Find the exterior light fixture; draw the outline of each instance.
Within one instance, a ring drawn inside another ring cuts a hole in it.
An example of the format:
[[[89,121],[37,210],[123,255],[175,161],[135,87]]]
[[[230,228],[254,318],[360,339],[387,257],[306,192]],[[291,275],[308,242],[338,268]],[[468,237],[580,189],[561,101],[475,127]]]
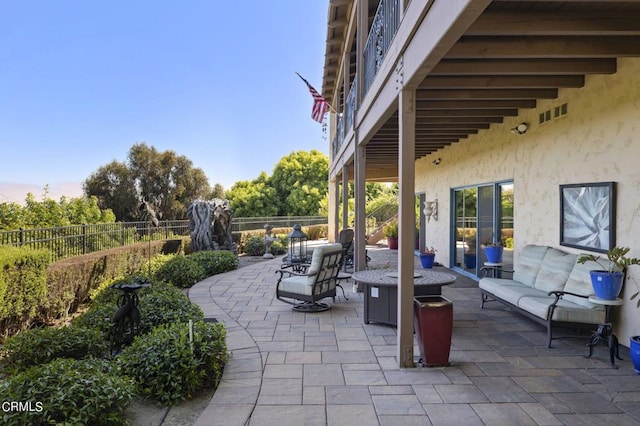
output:
[[[288,252],[288,262],[293,264],[294,263],[303,263],[307,261],[307,235],[301,231],[301,227],[298,223],[293,226],[293,230],[288,236],[289,243]]]
[[[528,129],[528,125],[526,122],[522,122],[515,127],[511,129],[510,128],[511,133],[516,134],[525,134]]]
[[[433,165],[439,165],[441,162],[441,158],[436,158],[438,159],[434,159],[432,162]]]
[[[423,211],[428,223],[432,217],[436,222],[438,219],[438,199],[436,199],[432,201],[425,201],[424,203],[425,207]]]

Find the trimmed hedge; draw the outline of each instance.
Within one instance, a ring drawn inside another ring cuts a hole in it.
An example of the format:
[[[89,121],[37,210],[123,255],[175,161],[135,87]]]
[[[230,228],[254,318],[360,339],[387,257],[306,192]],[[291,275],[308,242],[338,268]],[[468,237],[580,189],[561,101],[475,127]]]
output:
[[[230,271],[238,268],[239,264],[237,257],[233,252],[224,250],[216,251],[205,250],[203,251],[199,251],[188,255],[187,257],[193,260],[204,268],[206,277]]]
[[[36,250],[6,246],[1,246],[0,251],[0,305],[0,335],[4,336],[16,332],[29,326],[47,302],[47,270],[50,254],[47,250]]]

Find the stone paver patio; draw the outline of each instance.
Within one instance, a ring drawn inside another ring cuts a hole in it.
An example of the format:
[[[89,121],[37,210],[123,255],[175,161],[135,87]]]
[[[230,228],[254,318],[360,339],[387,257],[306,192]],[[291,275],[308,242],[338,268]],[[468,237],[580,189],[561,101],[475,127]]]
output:
[[[640,377],[634,373],[626,348],[622,347],[618,370],[610,367],[606,345],[598,346],[592,358],[586,359],[588,336],[555,340],[551,349],[546,348],[546,332],[543,327],[497,304],[481,311],[479,290],[475,281],[458,275],[457,284],[443,289],[443,295],[454,302],[454,327],[449,367],[400,369],[396,360],[396,329],[390,326],[363,323],[363,295],[353,291],[350,282],[343,283],[349,300],[345,300],[340,292],[330,311],[310,314],[291,311],[290,306],[275,299],[276,270],[281,266],[279,260],[257,259],[248,266],[206,279],[190,289],[188,297],[202,308],[206,315],[224,322],[228,333],[228,346],[232,354],[219,387],[198,420],[197,425],[430,425],[623,425],[640,424]],[[396,267],[397,252],[379,248],[369,248],[371,268]],[[420,355],[416,341],[414,351],[416,363]]]

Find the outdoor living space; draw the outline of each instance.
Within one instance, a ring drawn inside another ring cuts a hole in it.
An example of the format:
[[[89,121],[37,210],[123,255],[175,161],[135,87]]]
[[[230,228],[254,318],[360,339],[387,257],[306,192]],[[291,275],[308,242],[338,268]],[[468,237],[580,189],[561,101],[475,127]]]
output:
[[[592,357],[587,360],[589,334],[555,340],[552,348],[546,348],[546,328],[498,304],[480,309],[481,296],[476,281],[439,266],[434,268],[456,275],[456,283],[443,287],[443,296],[453,301],[453,332],[449,367],[419,367],[418,342],[414,346],[415,368],[399,368],[397,357],[397,334],[394,326],[363,322],[363,294],[355,292],[351,282],[342,282],[348,301],[339,291],[329,311],[317,313],[293,312],[290,306],[275,299],[276,270],[280,268],[281,259],[267,260],[255,258],[239,269],[210,277],[189,290],[189,298],[201,307],[207,316],[224,322],[228,332],[227,341],[232,353],[220,386],[196,425],[279,425],[283,423],[312,425],[435,424],[549,425],[570,424],[640,424],[640,389],[627,352],[621,345],[621,360],[616,360],[617,369],[611,367],[607,348],[603,343],[597,346]],[[368,246],[369,268],[396,268],[397,252],[384,247]],[[417,256],[416,269],[422,269]]]

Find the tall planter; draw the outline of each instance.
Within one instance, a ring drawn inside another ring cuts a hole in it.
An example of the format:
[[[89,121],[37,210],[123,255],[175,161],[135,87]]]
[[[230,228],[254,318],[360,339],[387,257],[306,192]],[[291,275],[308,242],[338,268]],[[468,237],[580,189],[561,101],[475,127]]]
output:
[[[387,237],[387,240],[388,248],[392,250],[397,250],[398,248],[398,237]]]
[[[611,272],[606,271],[592,270],[590,273],[591,280],[595,295],[600,299],[609,300],[615,300],[619,295],[623,285],[624,273],[619,271]]]
[[[634,369],[637,374],[640,375],[640,336],[632,336],[630,339],[630,356],[633,363]]]

